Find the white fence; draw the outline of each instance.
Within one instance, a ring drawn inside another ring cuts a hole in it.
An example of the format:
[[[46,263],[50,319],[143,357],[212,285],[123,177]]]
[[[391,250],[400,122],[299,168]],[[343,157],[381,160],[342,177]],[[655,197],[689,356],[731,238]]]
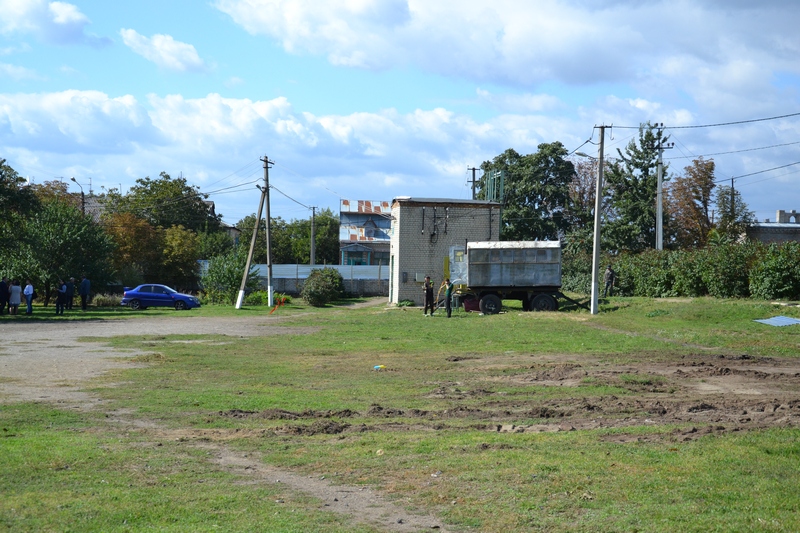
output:
[[[306,279],[310,274],[313,269],[332,268],[338,270],[345,280],[389,280],[389,267],[385,265],[318,265],[312,266],[308,265],[288,264],[276,264],[272,266],[272,277],[276,279]],[[254,266],[259,277],[266,278],[267,274],[267,264],[258,264]]]

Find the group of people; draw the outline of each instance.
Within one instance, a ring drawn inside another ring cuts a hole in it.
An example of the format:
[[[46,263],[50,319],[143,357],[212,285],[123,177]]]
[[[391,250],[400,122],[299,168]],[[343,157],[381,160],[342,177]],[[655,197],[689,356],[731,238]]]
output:
[[[9,280],[3,276],[0,280],[0,315],[4,314],[6,306],[10,315],[17,315],[23,298],[26,304],[25,314],[29,315],[33,313],[32,302],[37,295],[30,278],[23,289],[18,279]],[[66,283],[60,278],[57,283],[55,289],[56,300],[55,305],[55,315],[63,315],[65,309],[73,309],[75,293],[75,279],[71,276]],[[91,285],[89,279],[84,275],[78,287],[78,293],[81,299],[81,306],[84,312],[87,308]]]
[[[428,309],[430,309],[430,316],[434,315],[436,301],[434,295],[434,286],[430,276],[426,276],[423,284],[424,298],[424,315],[428,317]],[[446,316],[450,319],[452,312],[452,299],[453,285],[448,277],[444,282],[442,286],[444,288],[445,304]]]

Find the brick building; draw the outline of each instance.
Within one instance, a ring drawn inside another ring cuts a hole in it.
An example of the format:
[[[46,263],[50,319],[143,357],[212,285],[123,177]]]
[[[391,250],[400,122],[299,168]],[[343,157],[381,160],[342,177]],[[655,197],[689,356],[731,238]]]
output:
[[[340,265],[389,265],[391,220],[391,210],[390,203],[386,201],[364,201],[340,200]]]
[[[487,201],[425,198],[398,197],[393,200],[391,208],[391,235],[389,301],[396,304],[404,300],[411,300],[418,304],[422,302],[422,283],[426,275],[430,275],[436,287],[445,279],[446,261],[453,246],[465,247],[467,241],[499,241],[500,219],[500,203]]]

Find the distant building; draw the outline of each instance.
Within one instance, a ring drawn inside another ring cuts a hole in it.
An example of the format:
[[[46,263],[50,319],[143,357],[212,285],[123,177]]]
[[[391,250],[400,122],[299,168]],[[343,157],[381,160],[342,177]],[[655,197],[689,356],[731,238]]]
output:
[[[399,197],[392,200],[392,217],[389,298],[390,303],[398,303],[407,299],[421,305],[423,294],[421,285],[428,274],[437,288],[449,274],[449,258],[452,247],[457,246],[463,249],[468,241],[498,241],[500,229],[500,204],[492,201]]]
[[[763,222],[757,222],[748,227],[746,231],[747,238],[766,243],[780,243],[792,241],[800,241],[800,212],[793,210],[789,212],[782,210],[778,210],[776,214],[776,221],[772,222],[768,219]]]
[[[340,265],[388,265],[390,252],[391,212],[390,203],[386,201],[340,200]]]

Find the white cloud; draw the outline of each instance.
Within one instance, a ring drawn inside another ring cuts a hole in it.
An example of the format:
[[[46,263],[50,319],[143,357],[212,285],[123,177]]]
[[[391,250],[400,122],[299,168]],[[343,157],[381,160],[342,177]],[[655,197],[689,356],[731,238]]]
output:
[[[129,154],[135,143],[144,142],[155,144],[159,142],[159,133],[151,128],[145,109],[131,96],[111,98],[101,92],[70,90],[56,93],[36,94],[0,94],[0,146],[4,148],[25,149],[37,152],[56,154],[97,154],[106,153]]]
[[[86,27],[92,22],[73,4],[58,1],[50,2],[43,0],[0,0],[0,33],[6,34],[21,33],[30,33],[36,35],[39,39],[56,44],[86,44],[94,46],[100,46],[110,44],[110,40],[86,32]]]
[[[557,97],[545,94],[496,94],[480,88],[475,90],[480,100],[493,108],[503,112],[527,113],[534,112],[549,112],[564,107],[563,102]]]
[[[0,63],[0,78],[4,77],[13,79],[14,81],[33,80],[41,80],[42,78],[33,70],[23,67],[4,63]]]
[[[720,0],[686,0],[643,2],[624,0],[540,0],[536,2],[468,0],[333,0],[325,2],[310,0],[215,0],[214,6],[252,34],[267,36],[291,53],[324,56],[334,65],[380,70],[410,66],[433,74],[467,80],[480,84],[504,85],[527,91],[545,82],[577,87],[632,84],[653,100],[682,91],[703,102],[765,100],[764,90],[753,85],[755,74],[769,86],[769,78],[748,65],[770,72],[800,73],[800,42],[795,35],[800,16],[800,3],[776,1],[727,3]],[[534,97],[504,100],[498,96],[491,103],[499,108],[548,106],[555,102]],[[768,99],[778,98],[773,89],[768,86]]]
[[[202,72],[207,70],[207,66],[199,56],[193,45],[174,40],[170,35],[155,34],[150,39],[131,29],[121,29],[119,33],[123,39],[124,44],[133,51],[162,68],[180,72]]]

